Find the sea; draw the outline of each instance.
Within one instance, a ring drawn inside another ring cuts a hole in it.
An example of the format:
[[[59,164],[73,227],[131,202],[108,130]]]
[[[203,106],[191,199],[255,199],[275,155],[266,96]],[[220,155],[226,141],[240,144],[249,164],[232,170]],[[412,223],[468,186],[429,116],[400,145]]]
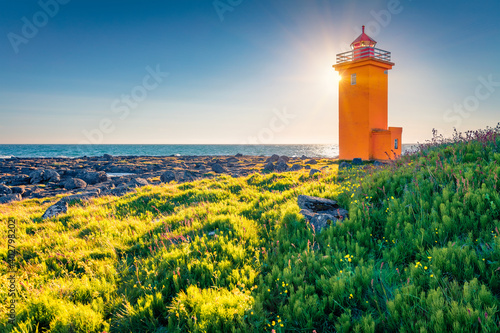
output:
[[[339,147],[335,144],[315,144],[293,145],[181,145],[162,144],[146,145],[113,144],[105,145],[40,144],[0,144],[0,159],[6,159],[15,157],[20,158],[69,158],[101,156],[105,154],[116,156],[230,156],[238,154],[256,156],[270,156],[274,154],[292,157],[300,157],[304,155],[308,157],[323,158],[336,158],[339,154]],[[402,144],[403,152],[407,152],[414,148],[415,144]]]

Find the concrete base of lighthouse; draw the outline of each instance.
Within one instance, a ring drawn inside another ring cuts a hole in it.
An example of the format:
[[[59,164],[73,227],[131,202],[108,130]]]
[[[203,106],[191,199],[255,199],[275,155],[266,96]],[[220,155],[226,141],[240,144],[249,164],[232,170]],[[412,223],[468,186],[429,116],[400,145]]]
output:
[[[402,127],[389,127],[389,130],[372,130],[371,137],[371,154],[370,159],[375,160],[381,160],[394,159],[401,155],[401,147]]]

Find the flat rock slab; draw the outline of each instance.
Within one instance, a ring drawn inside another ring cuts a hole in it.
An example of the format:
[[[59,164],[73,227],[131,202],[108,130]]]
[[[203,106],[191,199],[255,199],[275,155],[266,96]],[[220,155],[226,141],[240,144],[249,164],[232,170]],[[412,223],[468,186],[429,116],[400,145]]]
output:
[[[314,212],[323,211],[334,210],[340,208],[337,203],[337,201],[332,200],[323,198],[304,195],[298,195],[298,204],[301,209],[306,209]]]
[[[328,199],[303,195],[298,195],[298,204],[301,209],[300,213],[308,220],[315,232],[321,232],[322,229],[333,226],[338,222],[348,217],[348,211],[338,206],[337,201]]]
[[[23,198],[22,197],[20,194],[16,193],[15,194],[11,194],[5,195],[0,197],[0,204],[5,204],[10,203],[15,201],[19,201]]]
[[[301,210],[300,214],[303,214],[305,218],[309,221],[312,227],[315,232],[320,232],[325,228],[336,225],[336,223],[339,219],[335,216],[329,214],[321,213],[315,213],[305,210]]]
[[[55,204],[49,207],[42,216],[42,220],[50,219],[51,218],[56,217],[67,212],[68,208],[68,204],[67,201],[60,200]]]

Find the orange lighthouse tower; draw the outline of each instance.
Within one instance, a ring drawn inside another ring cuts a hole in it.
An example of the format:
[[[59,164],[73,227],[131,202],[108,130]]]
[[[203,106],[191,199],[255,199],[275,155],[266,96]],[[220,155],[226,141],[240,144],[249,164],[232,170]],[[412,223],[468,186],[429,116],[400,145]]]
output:
[[[351,160],[355,158],[361,158],[365,160],[388,160],[401,155],[401,143],[402,127],[388,127],[388,71],[395,65],[391,61],[391,53],[386,51],[375,48],[376,42],[365,33],[363,25],[362,33],[351,45],[352,50],[337,55],[334,69],[339,72],[341,78],[339,85],[339,160]]]

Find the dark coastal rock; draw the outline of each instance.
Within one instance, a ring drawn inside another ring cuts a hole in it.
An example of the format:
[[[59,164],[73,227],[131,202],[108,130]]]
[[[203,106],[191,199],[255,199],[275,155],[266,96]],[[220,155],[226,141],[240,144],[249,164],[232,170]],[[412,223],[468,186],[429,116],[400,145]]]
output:
[[[290,158],[284,155],[282,157],[281,155],[278,161],[278,163],[281,159],[282,160],[286,163],[288,163],[290,160]]]
[[[106,171],[110,173],[132,173],[130,174],[136,173],[136,169],[135,167],[125,166],[110,166],[103,169]]]
[[[309,176],[312,176],[317,173],[321,173],[321,171],[316,169],[311,169],[309,173]]]
[[[166,183],[168,183],[172,181],[175,181],[177,178],[175,173],[171,171],[167,171],[163,173],[160,178],[161,182]]]
[[[80,170],[64,169],[62,175],[63,173],[64,177],[70,177],[72,178],[77,176],[77,175],[82,172]]]
[[[0,184],[0,196],[4,195],[8,195],[13,193],[12,189],[9,187],[2,184]]]
[[[298,164],[294,164],[288,171],[298,171],[302,169],[303,168],[302,166]]]
[[[306,164],[313,165],[318,163],[316,160],[312,159],[309,160],[304,163]]]
[[[363,164],[362,159],[360,158],[354,158],[352,161],[352,165],[354,166],[358,166]]]
[[[85,188],[87,185],[87,183],[81,179],[77,178],[68,178],[63,184],[64,188],[67,190],[72,190],[76,189]]]
[[[146,179],[138,177],[137,178],[133,178],[127,185],[130,187],[140,187],[149,185],[149,183]]]
[[[289,167],[283,160],[279,160],[275,167],[275,171],[280,172],[288,171]]]
[[[56,171],[48,169],[39,169],[29,174],[31,184],[39,184],[45,182],[59,182],[60,180],[60,176]]]
[[[94,189],[98,189],[101,193],[108,191],[116,187],[115,186],[112,182],[106,182],[95,185]]]
[[[61,199],[60,201],[64,201],[68,202],[73,201],[87,201],[100,195],[100,190],[96,188],[90,191],[88,191],[81,193],[68,196]]]
[[[272,162],[268,162],[264,167],[264,169],[262,170],[267,171],[271,171],[271,172],[275,170],[275,166]]]
[[[319,233],[323,229],[330,226],[334,226],[338,220],[336,216],[326,213],[316,213],[306,209],[302,209],[300,212],[311,225],[314,231]]]
[[[198,179],[198,174],[194,172],[187,170],[182,173],[182,181],[193,181],[197,179]]]
[[[28,185],[30,182],[30,178],[28,175],[24,174],[22,174],[18,175],[5,177],[2,178],[2,182],[5,182],[5,184],[11,186]]]
[[[16,193],[21,195],[22,197],[25,192],[25,187],[21,186],[15,186],[11,188],[12,192],[12,193]]]
[[[337,201],[332,200],[323,198],[304,195],[298,195],[298,206],[302,209],[306,209],[314,212],[331,210],[339,208]]]
[[[43,179],[44,171],[45,170],[37,170],[29,174],[31,184],[37,184],[43,182],[44,178]]]
[[[34,193],[33,189],[29,188],[25,188],[25,190],[23,194],[21,194],[23,198],[28,198]]]
[[[215,172],[219,174],[222,173],[227,173],[227,170],[218,163],[214,163],[216,164],[212,164],[211,169]]]
[[[331,226],[335,226],[335,225],[338,220],[334,215],[321,213],[316,213],[313,218],[309,221],[315,232],[320,232],[325,228]]]
[[[135,178],[140,177],[153,184],[159,183],[159,179],[166,181],[176,180],[180,182],[195,180],[202,178],[213,178],[212,165],[217,162],[225,169],[226,173],[233,176],[245,176],[262,171],[275,171],[276,167],[279,171],[300,170],[302,164],[289,168],[298,158],[274,155],[270,158],[274,161],[268,165],[266,170],[262,170],[269,156],[246,156],[240,155],[215,157],[209,156],[177,156],[173,157],[161,156],[151,156],[111,157],[106,155],[93,157],[65,158],[31,158],[0,160],[0,183],[10,187],[12,194],[19,194],[24,198],[47,198],[60,195],[81,194],[82,189],[89,193],[99,189],[103,195],[108,193],[116,188],[123,187],[115,191],[116,194],[129,192],[128,188],[146,184],[141,182],[128,185]],[[82,197],[71,197],[65,200],[90,198],[87,193]],[[107,178],[106,172],[122,174]],[[171,171],[161,177],[166,170]],[[76,178],[82,181],[70,180]],[[285,163],[279,166],[280,162]]]
[[[298,200],[298,204],[301,209],[300,213],[308,220],[315,231],[319,232],[323,229],[329,226],[334,226],[338,222],[348,217],[348,211],[339,207],[336,201],[323,198],[309,196],[303,195],[299,195]]]
[[[105,154],[102,156],[105,160],[109,161],[113,160],[113,156],[109,154]]]
[[[108,180],[108,176],[107,175],[104,171],[92,172],[85,171],[80,173],[79,173],[77,178],[81,179],[87,183],[87,184],[92,185],[107,181]]]
[[[309,221],[313,218],[316,213],[313,212],[309,210],[305,209],[301,209],[301,211],[299,213],[302,215]]]
[[[14,194],[9,194],[2,196],[0,196],[0,204],[7,204],[15,201],[19,201],[23,198],[22,197],[20,194],[16,193]]]
[[[238,158],[240,157],[242,157],[244,156],[240,153],[238,153],[234,156]]]
[[[307,159],[308,157],[304,155],[302,155],[300,159],[303,160]]]
[[[115,186],[123,185],[127,183],[128,179],[125,177],[112,177],[110,183],[114,185]],[[103,184],[102,182],[101,184]]]
[[[273,163],[278,161],[280,157],[280,156],[275,154],[273,155],[265,161],[267,162],[265,163],[271,163],[269,162]]]
[[[47,169],[43,171],[45,172],[44,173],[43,177],[45,181],[50,182],[60,182],[60,176],[56,171],[48,169]]]
[[[305,165],[304,168],[308,170],[312,169],[311,168],[311,166],[309,165]]]
[[[349,163],[344,161],[342,162],[341,162],[339,166],[339,170],[347,169],[351,169],[352,167],[353,166]]]
[[[137,191],[133,188],[132,188],[125,186],[122,185],[122,186],[117,187],[106,192],[106,194],[108,194],[116,196],[122,196],[129,193]]]
[[[42,216],[42,220],[44,220],[56,217],[62,214],[66,214],[68,209],[68,205],[67,201],[61,200],[55,204],[51,206],[46,210]]]
[[[201,163],[196,163],[194,167],[194,169],[199,170],[205,169],[205,165]]]
[[[70,172],[70,170],[66,168],[60,168],[58,169],[57,170],[57,171],[61,177],[71,177],[66,173]]]

